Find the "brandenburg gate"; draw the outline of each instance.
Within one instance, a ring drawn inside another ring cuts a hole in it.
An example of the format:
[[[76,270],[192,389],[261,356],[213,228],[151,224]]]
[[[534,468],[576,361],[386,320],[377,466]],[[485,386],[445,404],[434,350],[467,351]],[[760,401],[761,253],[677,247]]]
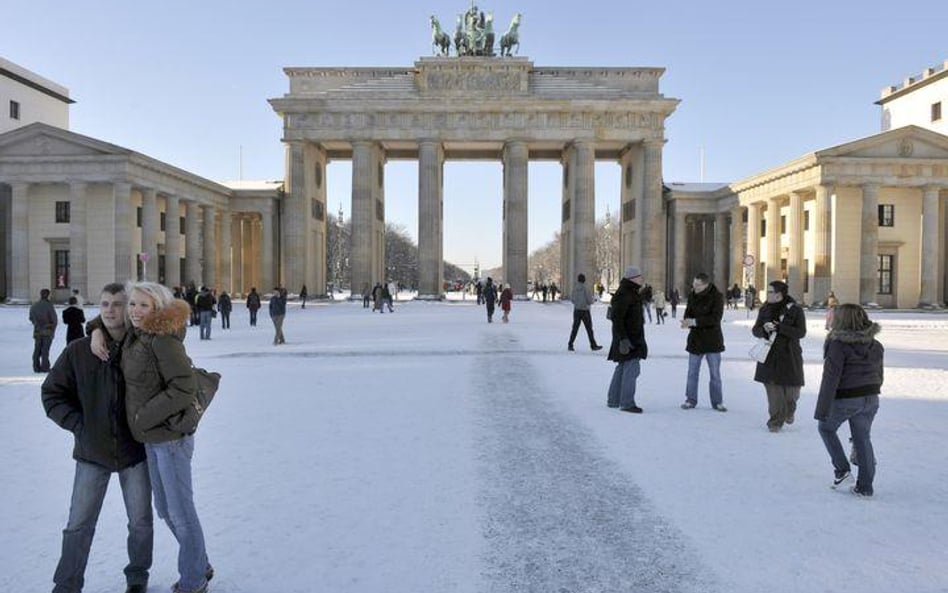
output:
[[[443,167],[445,160],[500,160],[503,164],[503,278],[519,297],[528,294],[528,161],[553,159],[562,163],[562,280],[568,290],[577,273],[595,276],[595,160],[613,160],[621,166],[621,252],[623,265],[640,264],[654,286],[665,286],[666,218],[663,211],[662,154],[665,121],[679,102],[658,92],[663,68],[536,67],[527,57],[481,55],[438,56],[419,59],[411,68],[285,68],[290,92],[269,102],[283,120],[286,155],[284,249],[285,285],[296,287],[305,283],[313,294],[326,292],[326,164],[333,159],[352,159],[352,225],[350,265],[353,294],[384,279],[384,164],[391,159],[418,160],[418,196],[419,298],[442,298],[443,252]]]

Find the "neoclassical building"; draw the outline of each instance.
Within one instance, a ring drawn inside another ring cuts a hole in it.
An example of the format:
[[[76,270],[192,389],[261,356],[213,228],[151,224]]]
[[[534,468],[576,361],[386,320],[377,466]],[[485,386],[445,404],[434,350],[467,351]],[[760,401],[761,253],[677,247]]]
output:
[[[290,92],[269,102],[283,119],[287,159],[284,275],[288,286],[307,285],[324,294],[326,282],[326,162],[335,159],[352,159],[352,209],[351,282],[354,292],[384,279],[384,163],[395,158],[418,161],[419,297],[442,298],[443,242],[443,164],[448,159],[494,160],[503,162],[503,278],[521,298],[527,295],[527,168],[530,160],[553,160],[562,163],[562,285],[568,290],[576,273],[594,274],[595,185],[594,164],[598,158],[622,164],[622,256],[654,270],[654,282],[664,283],[664,218],[661,177],[665,122],[679,102],[659,93],[660,68],[540,68],[526,58],[424,57],[408,68],[285,68]]]

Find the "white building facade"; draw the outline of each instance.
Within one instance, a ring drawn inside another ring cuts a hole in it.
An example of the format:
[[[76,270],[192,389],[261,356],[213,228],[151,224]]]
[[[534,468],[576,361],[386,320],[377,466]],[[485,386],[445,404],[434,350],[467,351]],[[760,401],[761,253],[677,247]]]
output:
[[[75,102],[69,98],[68,89],[42,77],[5,59],[0,58],[0,134],[29,124],[38,122],[65,129],[69,129],[69,105]]]
[[[920,74],[906,78],[901,85],[890,86],[883,89],[880,100],[875,103],[882,107],[882,132],[910,125],[919,126],[948,136],[948,59],[939,67],[929,67]]]

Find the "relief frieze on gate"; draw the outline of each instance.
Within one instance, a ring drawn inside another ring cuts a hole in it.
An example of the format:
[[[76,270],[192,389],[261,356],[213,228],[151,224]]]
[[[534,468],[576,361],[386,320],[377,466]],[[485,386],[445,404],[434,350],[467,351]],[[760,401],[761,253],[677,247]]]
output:
[[[588,130],[604,128],[619,130],[662,130],[664,117],[655,113],[625,112],[565,112],[507,111],[501,112],[402,112],[287,114],[287,123],[289,128],[300,130],[327,131],[366,130],[518,130]]]

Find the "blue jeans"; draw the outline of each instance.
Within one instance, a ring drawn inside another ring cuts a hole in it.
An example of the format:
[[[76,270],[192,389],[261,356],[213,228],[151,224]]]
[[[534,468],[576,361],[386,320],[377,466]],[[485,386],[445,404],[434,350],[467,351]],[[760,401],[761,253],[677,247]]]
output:
[[[77,461],[68,522],[63,532],[62,553],[54,575],[54,593],[77,593],[83,588],[84,574],[99,514],[105,497],[112,472],[100,466],[82,461]],[[124,569],[128,584],[147,584],[153,551],[153,524],[151,504],[151,490],[147,465],[142,462],[118,472],[128,520],[127,549],[130,563]]]
[[[209,565],[206,553],[204,535],[193,500],[191,465],[194,447],[194,436],[190,435],[177,440],[155,444],[145,443],[154,497],[155,511],[165,521],[179,545],[178,561],[179,587],[185,591],[197,590],[206,583],[205,574]]]
[[[686,401],[697,405],[698,393],[698,383],[702,358],[706,359],[710,377],[709,388],[711,405],[714,406],[723,403],[722,384],[720,372],[721,353],[707,353],[703,354],[689,354],[689,359],[686,389]]]
[[[203,310],[199,312],[200,334],[200,339],[211,339],[211,330],[212,312],[208,310]]]
[[[607,404],[611,407],[630,408],[636,405],[635,398],[637,377],[640,375],[640,359],[632,359],[617,364],[609,387]]]
[[[837,433],[839,426],[848,419],[859,468],[857,482],[857,486],[860,490],[869,494],[873,493],[873,483],[876,463],[870,438],[871,426],[879,407],[879,395],[871,395],[857,398],[835,399],[828,419],[818,422],[819,433],[830,456],[835,470],[840,471],[850,471],[850,464]]]

